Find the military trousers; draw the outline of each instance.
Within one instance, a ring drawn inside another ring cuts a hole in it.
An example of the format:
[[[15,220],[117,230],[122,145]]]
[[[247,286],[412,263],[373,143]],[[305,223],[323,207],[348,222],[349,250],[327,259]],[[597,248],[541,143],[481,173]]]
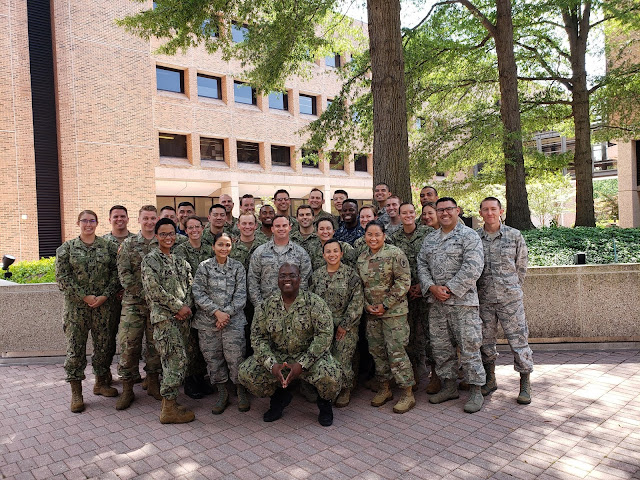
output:
[[[496,346],[497,338],[498,321],[501,325],[514,357],[514,369],[520,373],[531,373],[533,369],[533,354],[528,342],[529,331],[525,316],[523,300],[519,299],[505,304],[499,303],[481,304],[479,311],[482,322],[482,340],[481,353],[483,363],[495,362],[498,356]]]
[[[409,300],[408,305],[409,311],[407,317],[409,328],[409,341],[406,350],[412,365],[415,369],[419,366],[421,361],[426,357],[427,364],[431,364],[432,358],[428,329],[428,305],[425,298],[421,297],[420,298]]]
[[[185,375],[190,376],[204,377],[207,373],[207,363],[201,351],[200,346],[198,330],[194,328],[190,328],[187,340],[186,351],[188,363]],[[195,316],[195,308],[192,308],[192,320]]]
[[[343,388],[350,388],[353,384],[355,375],[353,368],[354,356],[358,341],[358,325],[356,325],[346,331],[345,336],[340,340],[333,339],[331,350],[331,354],[341,367],[342,373]]]
[[[154,330],[153,332],[155,344],[160,357],[162,368],[162,379],[160,388],[160,392],[163,398],[169,399],[173,399],[177,398],[179,391],[179,386],[183,383],[187,367],[186,344],[188,340],[189,332],[189,321],[180,321],[174,318],[170,318],[154,324]]]
[[[121,300],[114,296],[114,297],[109,299],[106,303],[109,303],[110,315],[109,325],[110,335],[113,339],[112,348],[109,353],[109,358],[112,360],[116,352],[117,344],[117,337],[120,320],[121,311],[122,309]]]
[[[376,374],[379,381],[388,381],[395,377],[397,386],[402,387],[414,386],[415,382],[411,363],[406,351],[409,340],[409,327],[406,315],[380,317],[367,314],[367,339],[369,346],[369,351],[374,359]]]
[[[238,370],[240,365],[244,360],[246,344],[244,325],[232,326],[231,324],[220,330],[216,329],[212,324],[210,328],[198,329],[199,342],[202,353],[206,362],[211,383],[225,383],[230,378],[234,384],[238,384]]]
[[[108,301],[94,310],[84,303],[73,302],[65,299],[63,315],[63,328],[67,341],[66,359],[64,365],[67,381],[85,379],[84,371],[87,365],[86,354],[86,345],[89,332],[91,332],[93,346],[92,365],[95,376],[102,376],[106,375],[110,367],[112,357],[109,356],[113,348],[114,339],[110,334],[110,317],[111,313],[110,306]]]
[[[481,360],[480,349],[482,342],[482,323],[479,316],[477,306],[446,305],[441,302],[431,303],[429,314],[429,327],[432,350],[438,376],[443,379],[456,379],[458,374],[458,359],[456,345],[460,350],[460,361],[465,377],[466,382],[471,385],[484,385],[486,381],[486,374]]]
[[[130,380],[135,379],[138,374],[139,362],[141,358],[143,337],[146,337],[146,364],[144,368],[147,373],[160,373],[162,369],[159,355],[156,349],[153,332],[154,328],[149,317],[149,310],[145,304],[123,304],[120,320],[118,338],[121,352],[118,373],[122,378]]]
[[[316,388],[319,396],[323,399],[332,401],[336,398],[342,387],[340,364],[327,352],[317,360],[307,371],[303,371],[299,378]],[[274,375],[263,365],[257,362],[255,356],[249,356],[240,366],[238,377],[239,382],[246,387],[249,392],[258,397],[271,397],[281,385]],[[277,359],[281,363],[296,363],[296,358],[283,356]],[[286,369],[282,372],[285,379],[290,370]]]

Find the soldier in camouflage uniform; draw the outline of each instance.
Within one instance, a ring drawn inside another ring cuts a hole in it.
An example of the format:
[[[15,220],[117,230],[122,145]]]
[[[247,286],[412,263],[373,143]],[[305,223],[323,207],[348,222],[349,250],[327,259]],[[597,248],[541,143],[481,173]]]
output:
[[[393,234],[404,227],[399,216],[399,207],[401,203],[401,199],[396,195],[391,195],[387,200],[385,206],[386,215],[388,216],[388,223],[385,224],[385,232],[388,238]]]
[[[229,402],[229,396],[225,385],[229,378],[236,387],[240,411],[248,411],[250,407],[244,387],[238,383],[238,367],[245,357],[245,329],[246,321],[244,310],[247,296],[246,291],[246,274],[244,268],[240,262],[229,257],[232,247],[232,241],[229,235],[223,233],[216,236],[214,245],[215,257],[203,262],[197,270],[192,289],[197,308],[194,325],[198,331],[200,346],[207,362],[211,382],[217,384],[219,397],[211,412],[218,415],[224,411]]]
[[[340,214],[340,224],[334,235],[337,240],[346,242],[352,246],[354,246],[355,241],[364,235],[364,228],[358,223],[358,205],[356,200],[350,199],[346,199],[342,204],[342,208]]]
[[[150,309],[150,319],[154,327],[153,335],[156,347],[160,355],[162,367],[162,382],[160,392],[162,396],[162,408],[160,416],[161,423],[184,423],[192,421],[195,417],[194,413],[178,406],[176,400],[186,371],[187,361],[185,346],[188,342],[189,330],[189,319],[192,313],[193,300],[191,290],[192,277],[189,263],[171,253],[177,233],[176,225],[169,219],[160,219],[155,227],[155,234],[160,248],[152,250],[142,261],[141,270],[144,293]]]
[[[315,271],[312,276],[310,290],[323,298],[331,310],[335,332],[335,336],[331,350],[332,355],[342,367],[343,387],[336,401],[336,408],[346,407],[349,403],[351,390],[354,383],[353,360],[358,338],[358,329],[364,306],[362,283],[355,270],[341,262],[343,254],[341,243],[333,239],[327,241],[323,248],[326,265]]]
[[[292,397],[287,387],[298,377],[314,386],[318,392],[317,402],[320,412],[318,419],[321,425],[330,426],[333,420],[331,403],[341,389],[341,368],[330,353],[334,330],[331,312],[325,302],[314,293],[300,290],[301,276],[299,267],[285,262],[279,269],[277,278],[280,294],[270,296],[257,308],[252,328],[251,337],[254,354],[240,365],[239,380],[252,394],[260,397],[271,396],[270,408],[264,415],[264,420],[269,423],[281,417],[284,409],[290,402]]]
[[[329,219],[332,223],[334,227],[334,230],[338,228],[338,223],[332,214],[322,209],[324,201],[324,194],[319,188],[315,188],[310,191],[308,202],[312,208],[313,214],[313,221],[316,226],[318,221],[325,219]]]
[[[529,404],[531,400],[530,374],[533,370],[533,355],[528,343],[528,326],[525,317],[522,286],[526,273],[528,260],[526,243],[518,230],[501,224],[500,218],[504,211],[499,200],[494,197],[487,197],[480,203],[480,214],[484,221],[484,227],[477,230],[484,248],[484,270],[477,283],[483,336],[481,351],[483,364],[487,374],[486,384],[482,388],[482,394],[486,395],[496,390],[495,361],[498,356],[496,348],[497,324],[501,324],[514,357],[514,368],[520,375],[520,393],[516,401],[521,404]]]
[[[173,221],[178,226],[178,215],[175,208],[169,205],[161,207],[158,218],[167,218]],[[183,234],[177,234],[175,241],[174,248],[179,245],[187,242],[187,236]]]
[[[274,217],[278,215],[286,216],[289,220],[291,228],[295,229],[299,226],[296,218],[290,215],[290,209],[291,203],[290,196],[287,190],[283,189],[278,189],[275,193],[273,198],[275,207]]]
[[[225,231],[226,225],[226,211],[224,206],[220,204],[213,204],[210,208],[208,218],[209,224],[205,228],[201,238],[201,242],[212,248],[214,236],[219,233]]]
[[[364,229],[369,222],[376,219],[376,212],[375,208],[371,205],[363,205],[359,211],[359,221],[364,233]],[[362,253],[368,249],[363,233],[363,236],[359,237],[354,241],[353,246],[355,250],[355,258],[357,259]]]
[[[405,349],[409,339],[409,326],[407,322],[408,305],[406,295],[411,285],[411,273],[408,260],[405,255],[399,248],[385,243],[384,225],[378,221],[370,221],[365,229],[365,238],[369,249],[361,254],[357,261],[358,272],[363,282],[365,302],[365,311],[367,315],[367,337],[370,352],[374,359],[377,377],[380,383],[380,389],[370,403],[374,406],[381,406],[394,397],[390,388],[390,379],[395,378],[397,385],[403,389],[403,395],[393,410],[397,413],[405,413],[416,405],[412,389],[415,382],[411,364]]]
[[[317,235],[321,244],[314,248],[310,254],[313,270],[323,267],[326,263],[323,254],[323,245],[329,240],[334,238],[335,229],[333,221],[327,218],[322,218],[316,222]],[[356,254],[356,250],[351,245],[344,241],[340,241],[343,253],[343,262],[348,265],[354,267],[357,259]]]
[[[430,338],[437,374],[444,382],[444,386],[440,392],[430,397],[430,403],[441,403],[459,396],[456,382],[458,371],[456,344],[460,350],[460,360],[471,394],[463,409],[471,414],[481,409],[483,402],[481,386],[485,384],[485,374],[480,355],[480,348],[482,341],[481,321],[478,314],[478,299],[476,283],[481,274],[484,263],[482,244],[476,232],[458,222],[459,210],[454,199],[442,196],[437,203],[437,214],[441,228],[426,236],[418,256],[418,272],[423,294],[431,305],[429,313]]]
[[[146,205],[140,208],[138,220],[141,226],[141,231],[136,235],[124,241],[118,251],[117,262],[118,276],[124,291],[118,337],[121,352],[118,372],[123,381],[123,392],[115,406],[119,410],[128,408],[134,399],[133,386],[139,366],[142,350],[143,337],[146,337],[146,363],[145,368],[148,384],[147,393],[157,399],[161,399],[159,388],[159,374],[161,370],[160,359],[153,338],[153,327],[149,319],[149,310],[144,295],[141,274],[141,265],[143,257],[152,250],[158,248],[158,243],[155,237],[154,230],[157,219],[157,211],[154,205]]]
[[[379,209],[375,213],[377,219],[386,226],[390,223],[390,218],[385,208],[387,199],[392,195],[390,188],[386,183],[382,182],[375,185],[374,190],[374,199],[378,205]]]
[[[91,331],[94,350],[92,358],[92,365],[96,378],[94,394],[112,397],[117,395],[117,391],[107,385],[107,373],[110,368],[110,355],[113,350],[113,338],[110,327],[111,310],[108,300],[115,295],[118,285],[115,269],[116,246],[108,240],[96,237],[97,215],[88,209],[79,214],[77,223],[81,229],[80,236],[64,243],[56,250],[56,280],[64,295],[63,327],[67,341],[67,355],[64,366],[67,380],[71,385],[72,392],[71,411],[77,413],[84,411],[81,382],[85,377],[84,371],[86,367],[86,344],[89,331]]]
[[[297,265],[300,269],[302,288],[307,289],[311,271],[311,262],[308,255],[303,248],[289,240],[290,225],[287,217],[277,216],[273,222],[273,238],[268,242],[258,247],[251,257],[249,268],[247,273],[249,298],[256,309],[267,298],[278,291],[278,270],[286,262]]]

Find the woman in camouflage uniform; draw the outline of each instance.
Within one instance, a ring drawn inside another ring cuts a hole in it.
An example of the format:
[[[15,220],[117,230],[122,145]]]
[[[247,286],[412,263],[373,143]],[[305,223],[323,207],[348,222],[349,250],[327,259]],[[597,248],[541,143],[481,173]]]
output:
[[[110,358],[109,353],[113,348],[114,337],[110,334],[109,326],[111,315],[110,304],[106,301],[114,296],[119,286],[116,265],[117,246],[112,241],[94,235],[98,222],[97,216],[92,210],[83,210],[78,216],[77,225],[82,229],[79,236],[62,244],[56,251],[56,280],[65,297],[63,318],[64,322],[64,330],[67,340],[67,354],[64,366],[66,373],[66,379],[72,386],[71,412],[78,413],[84,410],[81,381],[85,378],[84,371],[86,367],[86,344],[89,331],[91,332],[94,349],[92,365],[96,378],[93,393],[97,395],[112,397],[117,396],[117,389],[108,386],[107,377],[110,367]]]
[[[335,228],[332,220],[328,218],[322,218],[316,222],[317,235],[320,239],[322,247],[323,248],[327,241],[334,238]],[[354,266],[357,259],[354,248],[346,242],[340,241],[343,254],[342,262],[350,266]],[[312,264],[314,272],[318,268],[319,268],[325,265],[325,260],[323,252],[322,250],[312,257]]]

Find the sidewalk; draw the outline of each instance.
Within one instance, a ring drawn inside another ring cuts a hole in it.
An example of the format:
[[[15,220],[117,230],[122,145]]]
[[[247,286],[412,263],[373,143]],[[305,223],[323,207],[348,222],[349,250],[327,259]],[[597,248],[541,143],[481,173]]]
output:
[[[0,477],[22,479],[130,478],[319,479],[417,479],[440,478],[550,479],[555,478],[640,479],[640,354],[637,350],[609,351],[535,351],[536,368],[532,375],[533,401],[528,407],[515,404],[519,383],[508,353],[502,355],[496,368],[499,390],[486,399],[484,408],[477,414],[467,415],[461,410],[468,394],[462,391],[460,399],[437,405],[428,404],[423,382],[417,395],[417,406],[404,416],[392,413],[392,402],[378,409],[368,405],[373,393],[359,388],[347,409],[334,409],[334,426],[325,429],[316,422],[317,407],[296,396],[281,420],[268,424],[261,420],[269,400],[253,398],[251,412],[239,414],[235,396],[224,415],[211,415],[212,396],[197,401],[181,395],[180,402],[196,410],[196,421],[185,425],[160,425],[158,417],[161,406],[136,384],[136,401],[127,411],[115,411],[115,399],[92,395],[93,377],[87,367],[87,380],[83,382],[86,411],[78,415],[69,412],[70,390],[61,365],[0,366]]]

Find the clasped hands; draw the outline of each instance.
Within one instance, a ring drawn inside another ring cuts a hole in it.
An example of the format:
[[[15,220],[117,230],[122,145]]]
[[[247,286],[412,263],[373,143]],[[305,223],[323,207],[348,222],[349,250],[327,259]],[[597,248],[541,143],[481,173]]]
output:
[[[93,309],[97,308],[103,304],[109,298],[106,296],[102,296],[88,295],[84,297],[83,296],[83,301],[91,308]]]
[[[296,362],[290,364],[286,362],[282,363],[277,363],[272,366],[271,372],[277,379],[281,384],[283,389],[287,388],[295,379],[299,377],[303,370],[301,364]],[[281,373],[284,368],[288,368],[291,370],[285,379]]]
[[[186,305],[184,305],[174,316],[177,320],[184,321],[188,319],[192,314],[192,312],[190,308]]]

